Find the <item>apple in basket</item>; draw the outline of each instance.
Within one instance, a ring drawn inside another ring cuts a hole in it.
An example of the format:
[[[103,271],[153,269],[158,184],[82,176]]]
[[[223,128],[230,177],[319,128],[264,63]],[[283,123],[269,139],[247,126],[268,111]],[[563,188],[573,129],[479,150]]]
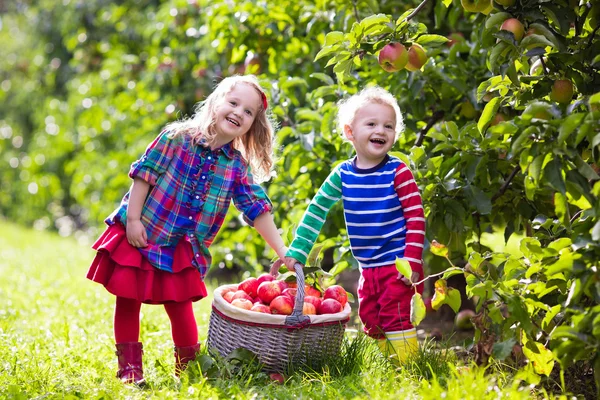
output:
[[[320,291],[313,287],[309,285],[305,285],[305,294],[308,296],[321,297],[321,295]]]
[[[278,281],[266,281],[261,283],[258,287],[258,296],[264,304],[270,304],[272,300],[281,294],[282,290],[277,282]]]
[[[250,310],[251,311],[259,312],[264,313],[271,314],[271,310],[269,306],[262,304],[254,304]]]
[[[304,302],[303,305],[303,314],[308,315],[317,315],[316,308],[312,303]]]
[[[253,277],[250,277],[241,282],[238,286],[238,290],[242,290],[248,294],[249,296],[254,297],[257,295],[257,291],[259,283],[258,284],[258,279]]]
[[[313,304],[316,310],[318,310],[322,302],[322,299],[318,297],[312,296],[307,296],[304,298],[304,302]]]
[[[347,293],[344,288],[338,285],[332,285],[325,290],[323,297],[325,299],[334,299],[338,301],[344,308],[348,298]]]
[[[258,284],[259,286],[262,282],[267,281],[272,281],[275,279],[271,274],[267,273],[263,273],[257,278]]]
[[[239,291],[234,292],[232,299],[233,300],[243,298],[241,299],[245,299],[251,302],[253,301],[252,297],[248,295],[245,291],[241,290],[237,290]]]
[[[272,314],[290,315],[292,313],[294,305],[292,299],[288,296],[280,295],[273,299],[270,304],[270,307]]]
[[[331,298],[328,298],[323,300],[318,310],[318,314],[334,314],[343,311],[343,307],[340,302],[336,300]]]
[[[295,288],[287,288],[282,291],[282,295],[285,295],[290,297],[293,299],[295,299],[297,293],[297,289]]]
[[[230,303],[233,299],[235,292],[231,291],[227,291],[229,292],[225,292],[223,295],[224,300],[225,300]]]
[[[237,298],[232,300],[231,305],[242,309],[250,310],[253,306],[252,302],[246,299],[242,298]]]
[[[281,290],[282,291],[289,287],[293,287],[288,284],[288,283],[283,280],[277,280],[275,281],[279,286]]]

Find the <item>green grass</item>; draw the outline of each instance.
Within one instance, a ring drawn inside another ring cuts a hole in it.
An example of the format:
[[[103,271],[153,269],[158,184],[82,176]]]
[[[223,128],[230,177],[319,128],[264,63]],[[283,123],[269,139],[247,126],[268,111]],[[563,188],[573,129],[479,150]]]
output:
[[[101,286],[86,279],[85,274],[94,254],[88,246],[80,245],[74,239],[21,228],[0,220],[2,227],[0,237],[0,398],[18,399],[41,398],[142,399],[166,398],[239,399],[462,399],[532,398],[529,388],[512,383],[510,377],[487,373],[475,367],[457,368],[455,361],[432,353],[435,349],[426,347],[412,366],[398,370],[379,355],[372,341],[361,334],[348,335],[343,346],[345,358],[330,361],[321,371],[304,370],[287,377],[284,385],[274,383],[254,365],[221,360],[216,366],[216,373],[207,378],[200,372],[201,362],[193,365],[179,384],[172,376],[173,358],[169,321],[162,306],[142,306],[141,334],[144,345],[145,375],[149,385],[144,389],[123,385],[115,377],[116,361],[112,331],[113,297]],[[194,304],[202,342],[206,339],[211,297]],[[544,398],[539,393],[534,398]]]

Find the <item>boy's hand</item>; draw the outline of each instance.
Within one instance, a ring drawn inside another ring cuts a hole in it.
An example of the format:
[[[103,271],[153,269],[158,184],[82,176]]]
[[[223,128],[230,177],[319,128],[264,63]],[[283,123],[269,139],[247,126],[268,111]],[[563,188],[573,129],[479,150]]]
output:
[[[291,272],[295,271],[295,264],[300,262],[294,258],[290,257],[286,257],[284,260],[284,262],[288,270],[293,271]]]
[[[146,230],[141,221],[139,220],[129,221],[128,219],[126,230],[126,234],[128,242],[133,246],[138,248],[147,246],[147,235]]]
[[[420,276],[421,275],[417,272],[413,271],[412,270],[411,279],[406,278],[405,276],[399,273],[397,279],[402,281],[406,286],[411,286],[414,284],[411,282],[416,282],[419,280]]]

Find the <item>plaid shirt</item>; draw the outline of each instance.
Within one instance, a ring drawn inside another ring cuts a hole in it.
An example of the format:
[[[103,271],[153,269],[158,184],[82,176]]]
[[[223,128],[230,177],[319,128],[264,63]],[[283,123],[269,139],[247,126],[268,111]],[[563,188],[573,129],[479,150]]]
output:
[[[181,238],[191,243],[195,256],[193,262],[203,279],[211,263],[212,257],[208,249],[222,225],[232,199],[237,209],[241,211],[246,222],[252,225],[256,217],[272,210],[272,204],[261,186],[254,183],[250,169],[240,152],[232,148],[229,143],[216,150],[212,150],[206,146],[194,144],[190,137],[183,135],[173,139],[169,137],[169,131],[163,131],[147,148],[144,155],[132,164],[129,174],[130,178],[139,178],[149,183],[151,187],[142,211],[141,220],[146,229],[148,240],[148,247],[138,249],[156,268],[171,272],[175,247]],[[120,205],[105,221],[109,226],[119,221],[125,225],[130,192],[124,196]]]

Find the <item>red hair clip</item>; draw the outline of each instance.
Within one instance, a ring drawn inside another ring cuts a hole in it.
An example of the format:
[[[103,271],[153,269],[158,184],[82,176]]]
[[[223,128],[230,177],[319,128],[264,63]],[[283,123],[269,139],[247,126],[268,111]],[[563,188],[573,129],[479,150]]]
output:
[[[266,96],[263,91],[260,91],[260,94],[261,96],[264,109],[267,110],[268,106],[268,102]]]

